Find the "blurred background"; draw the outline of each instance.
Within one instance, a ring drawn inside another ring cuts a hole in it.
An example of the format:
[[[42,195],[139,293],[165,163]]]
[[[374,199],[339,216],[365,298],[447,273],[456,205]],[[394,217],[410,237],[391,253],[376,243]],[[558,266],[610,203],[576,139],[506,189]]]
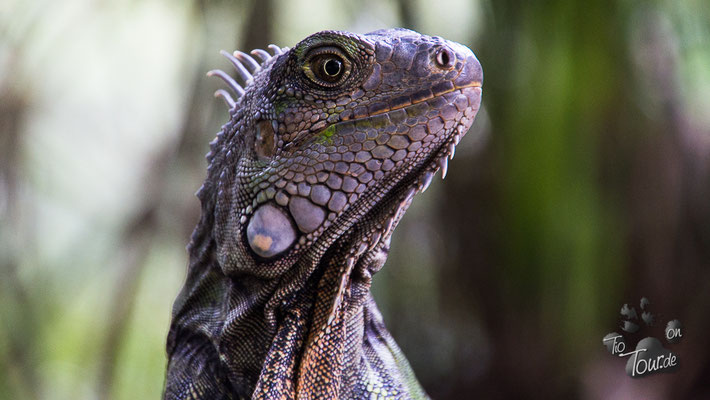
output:
[[[364,32],[399,25],[467,44],[479,56],[485,72],[483,107],[474,125],[458,147],[447,178],[419,196],[394,234],[390,260],[375,278],[373,289],[387,324],[432,398],[658,399],[710,399],[710,149],[710,4],[707,0],[540,2],[518,0],[368,1],[245,0],[241,1],[93,0],[4,0],[0,6],[0,399],[159,399],[166,364],[164,346],[172,305],[187,271],[186,244],[200,212],[195,193],[205,176],[207,145],[228,117],[225,106],[211,95],[222,83],[204,76],[212,68],[230,69],[218,50],[264,48],[269,42],[290,47],[309,34],[326,28]],[[635,306],[646,295],[659,322],[653,334],[660,339],[667,319],[680,319],[685,340],[669,348],[680,356],[681,371],[633,380],[624,373],[625,360],[610,356],[602,344],[602,336],[620,329],[619,311],[625,302]]]

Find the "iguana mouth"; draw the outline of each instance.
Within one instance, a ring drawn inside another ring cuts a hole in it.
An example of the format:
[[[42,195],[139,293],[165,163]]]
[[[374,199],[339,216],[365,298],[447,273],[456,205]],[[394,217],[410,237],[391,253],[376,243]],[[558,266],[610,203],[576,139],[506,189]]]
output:
[[[421,103],[456,92],[461,92],[466,89],[477,88],[482,88],[482,82],[476,81],[463,85],[456,85],[451,81],[445,81],[428,88],[409,94],[404,94],[394,98],[387,104],[382,102],[378,102],[366,109],[357,107],[349,113],[342,113],[339,121],[329,124],[325,124],[319,129],[314,132],[305,132],[297,137],[285,146],[284,151],[290,150],[292,151],[310,143],[323,135],[324,132],[338,125],[346,123],[354,123],[385,114],[415,106]]]
[[[347,121],[360,120],[413,106],[431,99],[445,95],[452,92],[461,91],[468,88],[482,88],[482,82],[476,81],[463,85],[457,85],[450,81],[444,81],[434,85],[430,88],[425,89],[393,98],[387,103],[382,102],[376,103],[369,107],[367,114],[358,114],[356,108],[352,116],[344,115],[341,118],[341,122]]]

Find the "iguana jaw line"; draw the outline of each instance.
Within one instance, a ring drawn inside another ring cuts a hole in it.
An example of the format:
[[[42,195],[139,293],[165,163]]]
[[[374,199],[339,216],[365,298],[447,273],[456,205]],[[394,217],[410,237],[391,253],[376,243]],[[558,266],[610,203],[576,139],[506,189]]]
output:
[[[441,169],[443,180],[446,176],[449,160],[453,159],[455,152],[455,147],[468,130],[465,122],[460,121],[453,127],[444,131],[442,135],[446,138],[425,160],[415,166],[380,199],[386,204],[385,209],[391,209],[389,217],[383,221],[382,227],[368,233],[369,240],[365,248],[361,243],[353,243],[351,247],[361,247],[358,249],[352,248],[354,255],[346,259],[346,267],[341,278],[340,288],[336,294],[327,321],[327,325],[331,324],[339,308],[343,293],[343,286],[349,285],[352,278],[352,274],[369,275],[369,272],[353,270],[353,266],[357,263],[357,259],[364,256],[366,252],[375,250],[383,246],[390,238],[395,228],[412,202],[414,195],[425,192],[432,181],[435,174]],[[466,88],[481,88],[480,83],[465,86],[446,92],[462,91]],[[364,216],[372,212],[372,207],[362,215]],[[345,312],[344,308],[339,312]]]
[[[455,126],[439,133],[438,135],[444,137],[443,142],[421,161],[412,166],[399,181],[394,184],[381,198],[380,202],[392,201],[392,208],[397,207],[392,213],[391,217],[384,222],[382,232],[373,232],[372,238],[378,239],[370,241],[369,250],[389,236],[396,226],[393,222],[399,221],[409,204],[405,207],[403,203],[410,203],[414,195],[426,191],[431,183],[436,172],[442,170],[442,180],[446,177],[448,169],[448,161],[454,158],[455,148],[468,130],[464,121],[458,121]],[[329,126],[345,123],[352,123],[386,113],[408,108],[436,97],[440,97],[453,92],[464,93],[465,90],[478,88],[478,96],[480,100],[482,86],[480,82],[474,82],[466,85],[456,86],[452,89],[430,97],[412,103],[404,106],[372,114],[361,118],[338,122]],[[391,201],[392,194],[400,192],[404,193],[395,200]],[[359,215],[360,219],[372,211],[372,206],[367,210]],[[473,116],[479,111],[477,107]]]
[[[365,256],[368,252],[377,251],[389,241],[394,230],[413,200],[414,195],[426,191],[436,172],[442,169],[442,179],[445,178],[448,160],[453,158],[454,154],[453,149],[466,132],[464,124],[458,123],[455,127],[444,133],[450,137],[419,166],[414,168],[382,197],[382,201],[389,203],[385,209],[393,209],[389,217],[383,222],[382,226],[368,233],[369,241],[364,243],[357,241],[347,247],[352,247],[350,256],[346,257],[338,289],[335,292],[325,326],[331,326],[339,313],[342,318],[347,308],[340,305],[344,300],[346,289],[350,286],[353,279],[353,274],[359,275],[361,280],[369,281],[371,272],[356,267],[360,258]],[[373,212],[370,208],[364,215]],[[393,193],[398,193],[394,196],[389,195]],[[457,133],[451,136],[453,132]]]

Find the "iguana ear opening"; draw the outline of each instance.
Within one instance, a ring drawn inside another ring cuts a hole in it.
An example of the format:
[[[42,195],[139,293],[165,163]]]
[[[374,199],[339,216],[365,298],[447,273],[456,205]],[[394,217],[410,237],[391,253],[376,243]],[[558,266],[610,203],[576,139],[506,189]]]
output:
[[[271,122],[269,121],[263,120],[256,123],[256,132],[254,148],[256,154],[259,161],[269,161],[275,152],[275,132]]]

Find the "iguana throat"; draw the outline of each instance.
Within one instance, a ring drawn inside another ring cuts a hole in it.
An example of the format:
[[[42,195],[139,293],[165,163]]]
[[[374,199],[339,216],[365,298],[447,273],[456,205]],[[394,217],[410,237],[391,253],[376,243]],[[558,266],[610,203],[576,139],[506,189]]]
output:
[[[409,366],[383,324],[369,291],[372,276],[385,263],[391,234],[417,192],[425,190],[437,169],[445,176],[448,159],[472,123],[481,101],[482,68],[471,51],[460,44],[402,29],[375,31],[366,35],[329,31],[313,34],[289,50],[272,46],[273,55],[258,49],[252,53],[258,60],[238,51],[231,57],[242,85],[221,70],[210,72],[225,79],[237,97],[236,101],[227,91],[218,91],[230,107],[230,119],[210,145],[208,176],[198,195],[202,203],[202,216],[190,243],[190,266],[185,287],[176,301],[168,344],[169,362],[165,399],[220,398],[361,398],[376,394],[398,398],[425,397]]]

